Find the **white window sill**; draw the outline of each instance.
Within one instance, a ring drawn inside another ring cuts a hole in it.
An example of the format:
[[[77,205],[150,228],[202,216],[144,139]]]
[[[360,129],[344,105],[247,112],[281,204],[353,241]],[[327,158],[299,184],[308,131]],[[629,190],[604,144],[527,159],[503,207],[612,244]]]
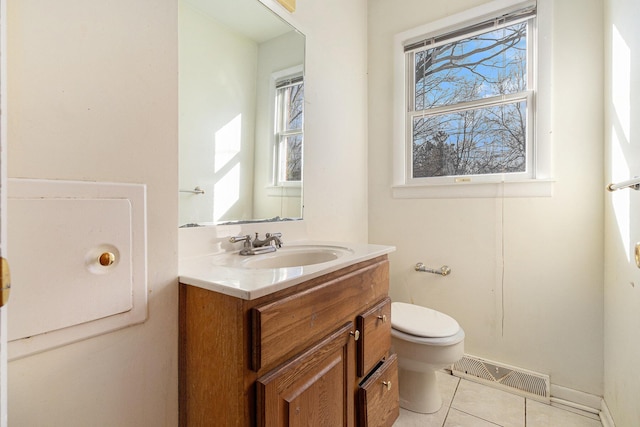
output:
[[[546,179],[538,180],[512,181],[489,183],[462,183],[432,184],[426,185],[422,184],[402,185],[396,185],[392,187],[392,194],[394,198],[404,199],[419,198],[506,198],[522,197],[524,198],[535,197],[551,197],[553,193],[554,180]]]
[[[301,197],[301,186],[297,185],[290,186],[270,186],[266,188],[267,196],[274,197]]]

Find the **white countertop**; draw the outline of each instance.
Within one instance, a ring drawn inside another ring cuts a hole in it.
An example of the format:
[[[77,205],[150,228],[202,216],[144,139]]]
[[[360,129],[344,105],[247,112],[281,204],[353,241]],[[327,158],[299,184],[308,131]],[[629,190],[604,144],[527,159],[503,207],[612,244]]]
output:
[[[311,241],[301,241],[286,245],[286,247],[315,246],[330,246],[348,249],[346,253],[334,260],[310,265],[281,268],[246,268],[229,266],[227,261],[231,260],[231,264],[239,264],[238,260],[261,257],[266,255],[255,255],[247,257],[242,257],[235,252],[223,252],[180,259],[179,279],[182,283],[225,294],[247,300],[256,299],[353,264],[371,259],[395,251],[395,247],[382,245]]]

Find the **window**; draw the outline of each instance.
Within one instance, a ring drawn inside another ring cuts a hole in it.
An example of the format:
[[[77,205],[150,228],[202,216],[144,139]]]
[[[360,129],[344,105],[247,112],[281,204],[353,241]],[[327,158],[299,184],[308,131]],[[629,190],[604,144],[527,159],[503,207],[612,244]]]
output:
[[[396,161],[396,169],[400,163],[403,169],[400,185],[420,186],[468,183],[495,183],[538,179],[542,176],[537,171],[535,128],[536,66],[535,36],[536,2],[527,2],[520,7],[513,7],[507,11],[497,9],[488,14],[483,10],[482,19],[473,18],[473,10],[465,14],[464,21],[451,24],[456,18],[429,27],[427,32],[400,35],[396,38],[402,51],[402,103],[398,104],[402,109],[401,132],[403,148],[399,150],[405,158],[400,162]]]
[[[276,180],[275,185],[282,186],[295,184],[299,185],[302,179],[303,128],[304,85],[302,76],[296,76],[276,81],[276,106],[275,129],[276,138],[275,151],[275,174]]]

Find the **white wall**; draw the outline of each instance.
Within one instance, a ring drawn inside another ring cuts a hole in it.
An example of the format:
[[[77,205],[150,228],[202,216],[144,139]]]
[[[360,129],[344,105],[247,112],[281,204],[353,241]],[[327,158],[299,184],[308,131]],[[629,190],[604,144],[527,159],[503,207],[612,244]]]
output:
[[[604,397],[617,427],[640,425],[640,407],[637,402],[640,395],[640,364],[640,281],[640,270],[636,267],[634,257],[634,246],[640,239],[640,192],[628,189],[607,194],[605,198],[605,276]],[[605,5],[605,94],[605,142],[605,182],[618,182],[640,175],[640,123],[637,119],[640,108],[640,32],[637,23],[640,18],[637,2],[630,0],[606,0]]]
[[[310,237],[318,240],[367,241],[367,7],[366,0],[328,0],[324,1],[304,0],[297,2],[297,9],[291,20],[306,36],[305,81],[305,135],[304,158],[304,217]]]
[[[181,189],[188,190],[198,186],[205,191],[205,195],[180,193],[179,224],[215,222],[221,220],[253,219],[253,153],[255,130],[256,100],[256,74],[258,58],[258,44],[247,37],[234,32],[185,1],[181,1],[179,20],[179,99],[180,181]]]
[[[148,320],[142,324],[9,363],[9,425],[20,426],[173,426],[177,425],[177,200],[177,2],[168,0],[62,1],[50,2],[23,0],[8,4],[8,105],[9,177],[18,177],[142,183],[147,184],[148,260]],[[20,277],[13,277],[14,286],[21,286]]]
[[[394,300],[410,301],[448,313],[458,320],[465,330],[467,353],[550,375],[553,384],[597,395],[603,393],[603,230],[602,59],[602,1],[596,0],[538,1],[540,13],[553,18],[544,25],[553,32],[540,35],[552,38],[552,52],[545,52],[552,60],[547,66],[552,87],[551,111],[553,176],[556,181],[552,198],[469,199],[395,199],[391,198],[393,133],[392,124],[392,41],[395,34],[483,3],[478,0],[426,2],[418,0],[369,0],[369,242],[396,245],[398,249],[391,257],[391,293]],[[447,263],[452,269],[452,275],[444,277],[415,272],[412,267],[420,261],[435,268]]]
[[[50,425],[177,426],[177,278],[178,168],[178,74],[178,2],[163,0],[117,1],[106,3],[98,0],[45,2],[24,0],[9,4],[9,176],[25,177],[146,183],[148,200],[148,251],[149,319],[143,324],[13,362],[9,366],[9,425]],[[367,238],[366,43],[366,1],[299,1],[297,11],[291,16],[272,0],[262,0],[301,29],[307,37],[306,102],[305,224],[283,224],[281,232],[305,226],[311,238],[363,241]]]

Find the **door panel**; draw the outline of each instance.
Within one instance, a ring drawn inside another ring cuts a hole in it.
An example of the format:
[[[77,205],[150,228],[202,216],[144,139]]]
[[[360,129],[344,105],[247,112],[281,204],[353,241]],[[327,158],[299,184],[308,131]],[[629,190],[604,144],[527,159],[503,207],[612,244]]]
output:
[[[352,392],[354,388],[354,341],[350,334],[353,330],[353,323],[349,322],[339,329],[306,351],[265,375],[257,380],[257,417],[259,426],[305,426],[309,425],[333,427],[340,426],[352,426],[354,418],[354,396]]]
[[[6,31],[6,14],[7,10],[6,5],[6,0],[0,0],[0,256],[7,257],[7,248],[6,243],[7,239],[6,216],[7,196],[6,192],[7,162],[6,156],[7,148],[7,117],[6,86],[7,82],[6,75],[7,66]],[[0,309],[0,427],[6,427],[8,423],[7,420],[7,337],[6,306]]]

